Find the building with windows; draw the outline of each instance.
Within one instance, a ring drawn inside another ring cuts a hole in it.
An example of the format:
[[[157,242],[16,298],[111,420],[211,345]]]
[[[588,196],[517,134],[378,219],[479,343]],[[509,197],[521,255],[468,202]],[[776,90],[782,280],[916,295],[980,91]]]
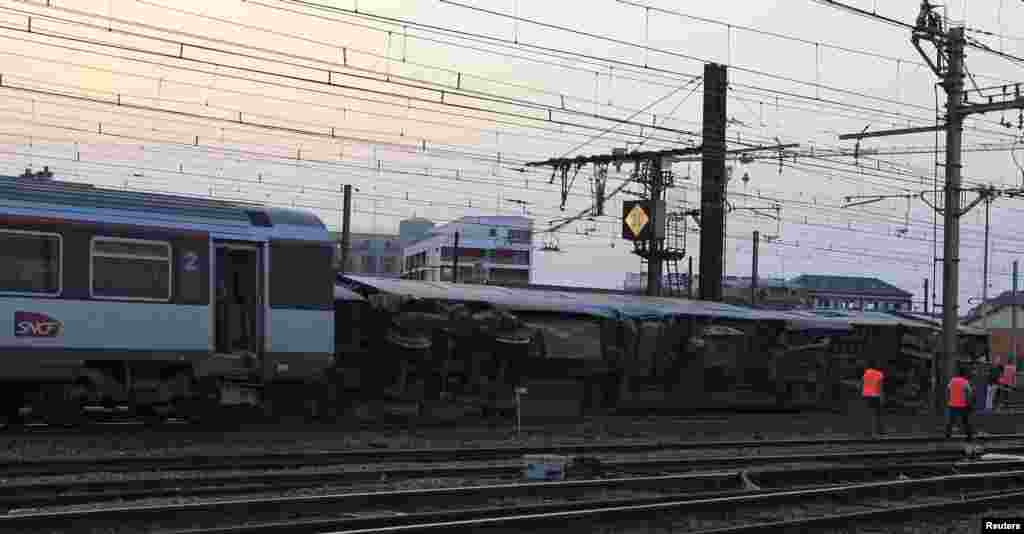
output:
[[[402,255],[402,248],[399,235],[360,233],[352,233],[350,237],[350,246],[348,258],[344,271],[350,274],[389,277],[399,277],[401,273]],[[341,232],[331,232],[332,237],[336,242],[334,258],[334,266],[336,270],[341,270],[342,246]]]
[[[532,281],[533,249],[532,219],[515,216],[481,216],[464,218],[429,229],[429,235],[411,242],[404,247],[402,278],[436,281],[451,281],[457,254],[459,272],[458,281],[468,283],[528,284]],[[457,246],[455,240],[456,232],[459,238]]]
[[[757,306],[762,308],[783,309],[789,309],[808,308],[811,301],[808,294],[808,290],[782,278],[764,277],[758,277],[757,288]],[[722,287],[723,301],[735,305],[751,305],[752,276],[725,276],[723,280]]]
[[[788,283],[794,287],[805,289],[809,303],[814,309],[833,309],[875,311],[912,311],[912,294],[876,278],[826,275],[810,275],[804,274],[793,279]]]
[[[350,274],[397,278],[401,276],[403,264],[403,249],[405,245],[429,236],[435,224],[426,218],[414,218],[403,220],[399,223],[399,234],[352,233],[350,237],[350,248],[345,272]],[[340,232],[331,232],[332,237],[336,242],[334,258],[334,268],[339,271],[342,254],[342,237]]]

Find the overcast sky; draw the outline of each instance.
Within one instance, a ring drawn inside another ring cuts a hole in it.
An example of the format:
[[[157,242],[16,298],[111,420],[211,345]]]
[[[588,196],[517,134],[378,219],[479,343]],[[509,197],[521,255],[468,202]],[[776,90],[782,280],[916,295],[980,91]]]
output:
[[[48,164],[62,178],[110,185],[259,201],[314,210],[334,229],[340,224],[341,184],[356,185],[354,231],[396,232],[399,219],[416,214],[442,222],[465,215],[520,214],[523,200],[538,229],[590,206],[590,168],[581,169],[563,212],[548,169],[523,169],[523,163],[557,156],[602,153],[642,139],[644,148],[661,149],[699,144],[703,68],[704,60],[730,64],[729,138],[735,148],[747,143],[800,143],[797,158],[735,162],[729,200],[738,208],[781,206],[781,222],[739,208],[727,220],[727,275],[750,275],[752,230],[775,239],[761,244],[761,277],[831,274],[875,276],[921,296],[922,281],[932,277],[933,213],[920,199],[895,198],[856,208],[841,208],[846,195],[915,195],[933,187],[936,135],[928,133],[863,141],[861,158],[820,157],[830,150],[854,148],[836,135],[871,128],[933,124],[943,95],[903,29],[806,0],[732,0],[685,2],[635,0],[640,4],[679,12],[705,21],[610,0],[569,1],[511,0],[442,2],[438,0],[217,0],[116,0],[31,2],[0,0],[2,82],[0,170],[11,173]],[[607,217],[575,222],[537,241],[557,238],[563,253],[537,252],[535,282],[620,287],[627,271],[640,271],[640,261],[618,236],[621,195],[607,202]],[[964,154],[964,178],[971,185],[1022,186],[1022,175],[1009,148],[1019,136],[1016,111],[972,118],[965,133],[965,147],[999,149]],[[1024,8],[1011,0],[947,1],[947,15],[973,29],[1004,35],[968,34],[993,48],[1024,56],[1024,33],[1013,34]],[[992,205],[990,295],[1010,287],[1010,264],[1024,249],[1017,227],[1024,222],[1023,201],[1003,197]],[[962,219],[961,309],[982,293],[984,210],[980,206]],[[1023,65],[971,48],[966,62],[979,88],[1024,79]],[[694,206],[699,199],[700,163],[676,162],[677,187],[669,192],[670,206]],[[849,1],[853,4],[912,24],[919,8],[916,0]],[[699,233],[690,232],[686,243],[698,266]],[[870,155],[871,149],[917,151],[921,154]],[[631,169],[610,173],[610,191]]]

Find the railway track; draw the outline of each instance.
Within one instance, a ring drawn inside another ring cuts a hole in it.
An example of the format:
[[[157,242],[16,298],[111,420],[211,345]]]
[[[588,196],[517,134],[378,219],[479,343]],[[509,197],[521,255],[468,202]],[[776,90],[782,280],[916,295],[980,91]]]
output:
[[[291,497],[267,497],[36,513],[17,513],[0,516],[0,532],[50,531],[97,532],[131,532],[136,531],[205,534],[323,532],[470,532],[498,530],[519,531],[566,527],[569,520],[576,529],[581,522],[618,524],[650,520],[653,513],[666,520],[665,513],[689,519],[710,514],[713,520],[728,522],[748,519],[758,508],[788,506],[810,499],[833,499],[847,507],[881,498],[906,497],[973,491],[972,498],[993,497],[1009,491],[1024,497],[1024,461],[994,461],[990,462],[926,462],[920,463],[892,462],[887,465],[833,466],[739,472],[697,473],[662,476],[533,483]]]
[[[42,460],[0,461],[0,471],[9,476],[49,476],[80,473],[115,472],[260,469],[337,465],[425,462],[476,461],[495,461],[515,459],[531,454],[556,454],[586,456],[605,454],[633,454],[666,451],[769,449],[788,449],[796,447],[876,446],[883,445],[900,446],[930,444],[947,441],[936,436],[914,435],[910,436],[891,436],[878,439],[835,438],[723,441],[653,441],[641,443],[581,444],[574,445],[396,449],[358,449],[334,451],[310,451],[298,453],[275,453],[216,456],[193,455],[166,457],[69,458]],[[1024,434],[1000,434],[979,437],[978,441],[984,443],[1016,441],[1024,442]]]
[[[189,477],[167,478],[146,478],[98,481],[92,480],[38,482],[22,478],[6,480],[0,488],[0,506],[9,509],[159,498],[217,496],[225,496],[328,487],[334,490],[382,480],[395,481],[419,479],[481,479],[510,480],[520,476],[523,470],[521,463],[438,466],[425,465],[375,469],[352,469],[324,472],[282,471],[274,472],[213,474],[198,472]],[[936,451],[880,451],[852,453],[737,456],[693,458],[662,458],[601,461],[600,474],[604,476],[627,476],[704,471],[714,469],[764,468],[770,466],[799,465],[829,463],[830,472],[849,476],[858,472],[872,474],[902,466],[911,469],[949,470],[964,456],[961,450]],[[1024,447],[994,449],[999,452],[1024,452]],[[801,471],[785,470],[786,476],[793,480]],[[1024,463],[1008,460],[1001,464],[1008,468]],[[910,463],[890,465],[893,460]]]
[[[305,531],[336,534],[360,534],[372,532],[420,533],[431,532],[543,532],[564,530],[568,527],[581,531],[595,531],[597,526],[607,533],[610,525],[616,525],[621,533],[668,526],[672,532],[688,532],[703,534],[806,531],[811,528],[849,526],[851,520],[906,520],[906,513],[936,512],[947,513],[950,508],[961,510],[978,510],[994,505],[1024,502],[1024,471],[931,477],[923,479],[835,485],[805,489],[713,496],[689,496],[661,502],[644,502],[640,499],[608,500],[566,505],[564,509],[542,505],[500,509],[489,509],[354,520],[345,525],[307,526]],[[810,501],[817,503],[818,507],[844,510],[773,521],[755,520],[766,515],[786,516],[786,509]],[[239,530],[195,529],[188,534],[225,534]],[[246,532],[295,532],[266,525],[267,531],[257,527]],[[891,504],[892,497],[913,503]]]

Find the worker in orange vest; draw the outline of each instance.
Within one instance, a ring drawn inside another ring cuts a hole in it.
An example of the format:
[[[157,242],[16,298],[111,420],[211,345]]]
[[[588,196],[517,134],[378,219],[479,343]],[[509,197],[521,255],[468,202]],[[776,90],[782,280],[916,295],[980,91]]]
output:
[[[962,367],[958,367],[957,373],[950,381],[948,388],[948,417],[945,433],[946,439],[951,438],[953,425],[958,418],[970,442],[973,438],[973,432],[969,420],[969,416],[973,398],[973,389],[969,380],[965,377],[967,373]]]
[[[883,433],[881,420],[882,410],[882,393],[884,378],[884,374],[879,368],[878,361],[873,361],[871,366],[864,371],[862,382],[863,382],[862,395],[866,402],[872,417],[872,433],[876,436]]]

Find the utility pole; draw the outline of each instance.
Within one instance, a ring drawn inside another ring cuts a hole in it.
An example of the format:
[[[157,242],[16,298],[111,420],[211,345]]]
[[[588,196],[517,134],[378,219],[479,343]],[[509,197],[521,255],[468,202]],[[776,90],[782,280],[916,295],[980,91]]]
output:
[[[985,227],[984,256],[983,277],[982,300],[981,311],[983,315],[983,328],[987,333],[988,329],[988,315],[987,310],[988,306],[987,289],[988,291],[989,261],[989,241],[990,215],[991,197],[986,195],[985,202]]]
[[[691,255],[688,259],[688,269],[687,292],[687,297],[692,299],[693,295],[693,285],[694,281],[693,268],[693,258]]]
[[[943,274],[943,353],[944,359],[940,384],[948,383],[958,350],[958,310],[960,233],[959,220],[961,213],[960,203],[961,187],[961,150],[963,115],[960,108],[963,100],[964,64],[964,31],[962,27],[949,29],[946,45],[948,64],[943,82],[947,95],[945,185]]]
[[[943,18],[927,0],[923,0],[916,23],[911,25],[856,8],[834,0],[822,0],[831,5],[911,29],[911,42],[934,73],[938,76],[947,95],[945,124],[926,127],[841,135],[839,139],[857,139],[945,130],[946,134],[944,207],[928,204],[943,215],[944,223],[943,281],[942,362],[935,365],[936,385],[948,382],[958,348],[958,315],[960,218],[991,193],[991,189],[973,189],[980,195],[965,207],[961,207],[960,198],[965,189],[961,187],[961,148],[963,121],[968,115],[1003,110],[1024,108],[1024,99],[1020,91],[1020,84],[1002,86],[1002,95],[980,95],[988,98],[986,103],[970,103],[964,90],[965,67],[964,62],[964,46],[981,46],[966,40],[963,27],[943,28]],[[920,41],[929,41],[937,49],[934,60],[921,46]],[[935,408],[941,412],[943,408],[937,400]],[[921,199],[929,203],[923,194]]]
[[[1014,259],[1012,274],[1012,290],[1011,323],[1011,327],[1014,331],[1014,340],[1016,336],[1017,320],[1017,304],[1016,300],[1017,296],[1018,266],[1018,261]],[[1014,344],[1014,349],[1015,351],[1016,344]]]
[[[757,301],[758,273],[758,254],[759,240],[760,236],[759,233],[756,229],[753,233],[752,269],[751,290],[751,305],[756,307]]]
[[[340,271],[343,275],[347,269],[347,264],[350,248],[350,235],[352,190],[352,185],[346,184],[343,189],[343,221],[342,226],[341,259]]]
[[[700,296],[702,300],[720,301],[722,297],[725,209],[726,198],[725,139],[727,116],[727,73],[725,65],[705,64],[704,71],[703,129],[702,134],[703,143],[702,160],[700,226],[701,231],[700,248],[700,271],[701,275]]]
[[[452,279],[453,283],[458,283],[459,265],[459,258],[460,252],[459,250],[460,232],[456,231],[454,235],[453,258],[453,268]]]
[[[1014,368],[1018,368],[1016,349],[1018,345],[1017,338],[1017,291],[1018,269],[1018,261],[1014,259],[1012,271],[1011,312],[1011,324],[1010,345],[1011,343],[1008,365],[1012,364]]]
[[[662,283],[663,263],[660,252],[664,244],[664,236],[660,239],[656,236],[648,242],[647,257],[648,261],[647,292],[648,296],[660,296]],[[662,199],[664,188],[661,157],[648,160],[649,198],[657,205]],[[665,212],[656,208],[649,210],[649,223],[655,229],[664,227],[666,223],[664,219]]]
[[[929,279],[925,277],[923,287],[924,285],[924,311],[926,315],[931,316],[932,314],[929,308]]]

